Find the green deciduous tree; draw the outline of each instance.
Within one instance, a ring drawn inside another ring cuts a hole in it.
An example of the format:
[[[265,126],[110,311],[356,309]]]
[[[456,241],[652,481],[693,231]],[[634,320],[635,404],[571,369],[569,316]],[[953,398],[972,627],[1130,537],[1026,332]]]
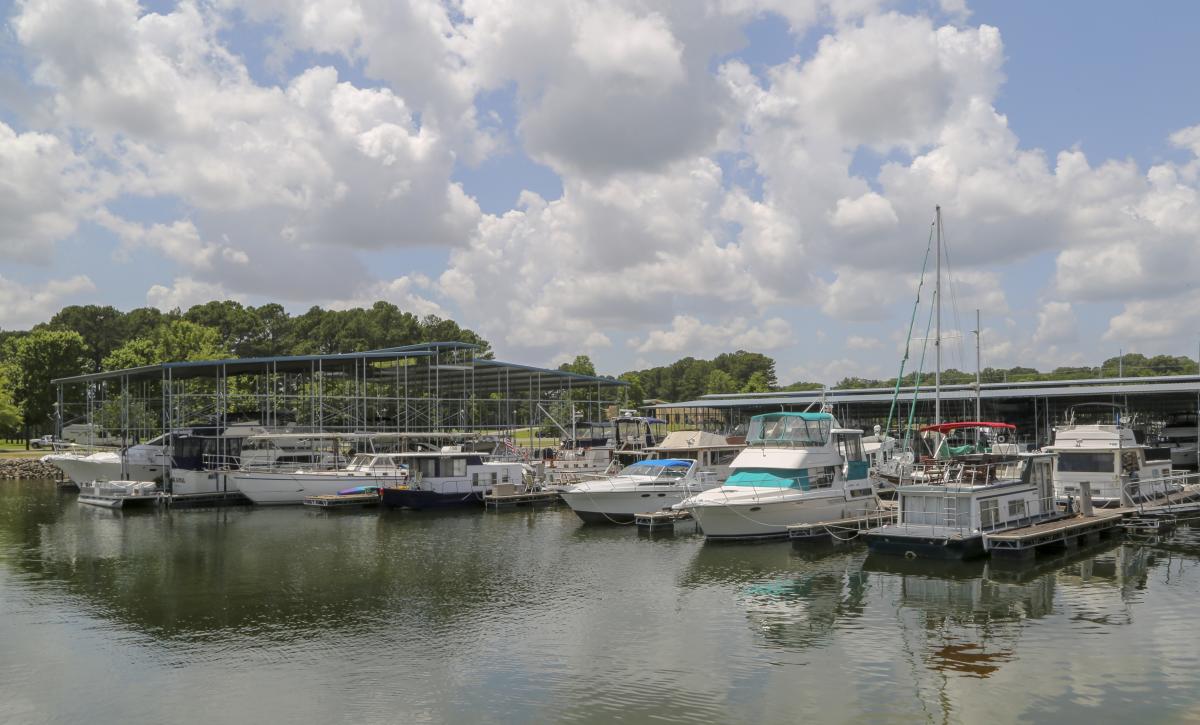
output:
[[[583,355],[577,355],[572,362],[560,364],[557,369],[560,371],[569,372],[582,375],[595,376],[596,374],[595,367],[589,356]]]
[[[733,393],[738,392],[738,388],[737,383],[733,376],[723,370],[717,369],[711,371],[707,379],[705,393],[710,394]]]
[[[87,372],[90,365],[89,351],[83,337],[73,330],[38,329],[28,335],[6,341],[3,353],[4,375],[11,385],[12,397],[20,410],[26,429],[47,430],[52,427],[57,391],[51,383],[53,379],[72,376]]]
[[[220,359],[230,355],[229,351],[222,346],[219,332],[215,329],[184,320],[172,320],[159,326],[146,337],[130,340],[103,360],[102,365],[105,370],[115,370],[167,362]]]

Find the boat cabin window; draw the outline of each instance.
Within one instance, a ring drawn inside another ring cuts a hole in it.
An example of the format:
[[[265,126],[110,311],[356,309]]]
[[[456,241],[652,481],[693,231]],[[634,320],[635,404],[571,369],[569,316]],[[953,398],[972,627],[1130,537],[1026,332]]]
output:
[[[1008,517],[1011,519],[1018,519],[1026,517],[1026,502],[1022,499],[1008,501]]]
[[[1113,473],[1116,469],[1115,457],[1113,452],[1059,452],[1057,470],[1061,472],[1106,473]]]
[[[985,500],[980,502],[980,508],[981,526],[985,528],[993,527],[998,523],[999,503],[996,499]]]
[[[417,458],[418,471],[422,477],[438,477],[437,466],[438,458],[429,457]]]
[[[710,465],[719,466],[725,466],[730,464],[737,456],[740,451],[734,450],[710,451]]]
[[[453,458],[450,462],[450,471],[449,475],[457,477],[465,476],[467,472],[467,462],[465,458]]]
[[[824,418],[808,419],[799,415],[770,414],[751,418],[746,439],[750,445],[761,444],[778,444],[808,447],[822,446],[827,442],[832,428],[832,418]]]
[[[838,435],[838,442],[839,451],[842,455],[845,461],[859,461],[864,460],[861,437],[854,435]]]
[[[680,462],[663,463],[658,461],[644,461],[625,467],[618,475],[639,476],[648,476],[660,479],[675,480],[684,477],[690,467],[690,463]]]

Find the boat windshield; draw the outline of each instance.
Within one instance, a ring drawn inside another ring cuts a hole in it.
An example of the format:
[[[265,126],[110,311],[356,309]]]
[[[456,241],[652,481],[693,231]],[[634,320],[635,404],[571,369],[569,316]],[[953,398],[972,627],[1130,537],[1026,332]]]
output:
[[[823,446],[828,441],[833,422],[831,417],[826,415],[806,416],[802,414],[769,414],[751,418],[747,434],[747,445],[780,445],[810,447]]]
[[[675,480],[682,478],[686,475],[691,466],[691,461],[677,460],[679,461],[646,461],[633,464],[621,470],[618,475],[625,476],[641,476],[654,477],[658,479]]]

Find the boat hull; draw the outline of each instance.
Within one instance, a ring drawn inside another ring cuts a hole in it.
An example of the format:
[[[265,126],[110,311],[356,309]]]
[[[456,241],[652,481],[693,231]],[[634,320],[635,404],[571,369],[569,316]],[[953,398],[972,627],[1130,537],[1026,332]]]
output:
[[[636,515],[667,509],[683,500],[690,493],[681,489],[664,489],[658,490],[622,491],[560,491],[560,496],[582,520],[588,523],[628,523],[633,521]],[[640,487],[646,489],[651,487]]]
[[[50,455],[44,457],[44,461],[60,469],[66,477],[77,484],[95,481],[136,480],[150,481],[154,480],[161,481],[163,477],[163,466],[157,465],[127,463],[123,472],[120,457],[114,456],[110,459],[99,460],[80,457]]]
[[[983,545],[983,535],[951,538],[933,536],[911,535],[872,531],[863,534],[870,552],[912,558],[944,560],[968,560],[984,556],[986,552]]]
[[[384,488],[381,492],[381,501],[384,506],[390,508],[402,508],[414,510],[464,508],[468,508],[481,506],[483,492],[449,493],[440,493],[433,491],[410,488]]]
[[[875,498],[871,497],[848,501],[839,495],[785,499],[775,502],[763,500],[741,503],[709,503],[687,507],[696,520],[707,541],[730,541],[767,539],[788,537],[788,526],[800,524],[811,524],[861,516],[874,508]]]
[[[379,479],[367,476],[264,473],[243,473],[230,476],[231,482],[252,502],[257,505],[281,505],[302,504],[306,496],[335,495],[341,490],[355,486],[372,485],[386,486],[394,484],[395,478]]]

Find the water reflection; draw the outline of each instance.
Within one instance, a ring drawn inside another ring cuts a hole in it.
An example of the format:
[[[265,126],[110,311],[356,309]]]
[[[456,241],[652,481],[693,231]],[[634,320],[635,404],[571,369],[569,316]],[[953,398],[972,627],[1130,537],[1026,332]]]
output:
[[[961,564],[869,557],[860,545],[797,549],[786,543],[714,547],[683,531],[667,537],[641,537],[628,527],[584,527],[568,510],[495,513],[323,513],[294,509],[241,509],[123,514],[81,507],[44,484],[0,486],[0,722],[36,719],[49,722],[170,720],[219,688],[223,697],[203,701],[214,722],[609,721],[710,722],[1088,720],[1099,710],[1114,719],[1165,720],[1194,710],[1200,699],[1200,656],[1189,636],[1200,585],[1200,535],[1188,528],[1154,542],[1112,543],[1014,568],[986,562]],[[119,685],[136,683],[155,697],[127,698]]]
[[[381,612],[425,631],[453,631],[457,621],[496,604],[519,604],[530,583],[520,567],[537,568],[536,554],[514,544],[512,526],[501,527],[507,535],[495,536],[496,519],[475,514],[389,514],[340,512],[333,515],[290,508],[272,509],[229,508],[205,510],[122,513],[59,502],[55,505],[0,509],[0,529],[7,540],[20,543],[10,555],[16,567],[30,577],[48,582],[93,607],[96,613],[156,636],[171,638],[230,630],[244,636],[290,639],[378,624]]]

